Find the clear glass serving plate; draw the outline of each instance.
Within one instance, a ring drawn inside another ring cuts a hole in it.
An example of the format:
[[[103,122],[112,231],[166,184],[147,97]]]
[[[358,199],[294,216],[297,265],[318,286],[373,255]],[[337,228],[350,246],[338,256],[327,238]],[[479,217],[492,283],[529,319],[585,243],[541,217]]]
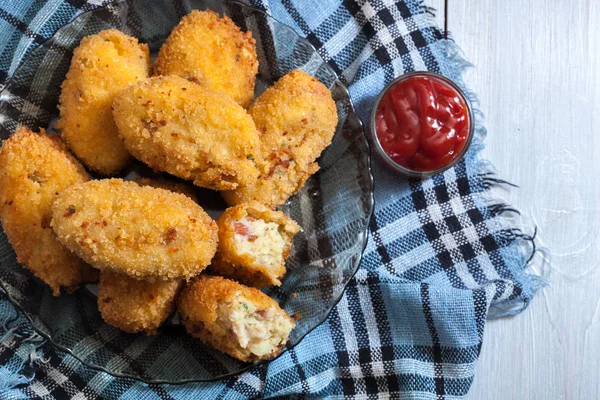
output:
[[[187,1],[158,0],[139,2],[119,2],[81,15],[58,31],[52,38],[31,52],[0,94],[0,138],[5,139],[21,124],[36,130],[50,127],[58,114],[57,105],[61,84],[69,67],[73,50],[83,37],[114,27],[147,43],[154,56],[178,20],[194,9],[210,9],[229,16],[244,30],[251,30],[256,41],[260,68],[257,86],[257,95],[279,78],[293,69],[301,69],[317,78],[330,88],[337,105],[339,121],[333,143],[319,159],[320,171],[310,179],[302,190],[281,208],[301,225],[305,231],[297,235],[282,286],[265,290],[288,312],[302,314],[284,352],[298,344],[306,335],[324,321],[341,297],[347,284],[357,270],[367,239],[367,226],[373,207],[373,181],[370,168],[369,149],[362,124],[355,112],[347,91],[336,75],[311,44],[289,27],[277,21],[259,9],[234,1],[191,0]],[[58,348],[69,353],[90,367],[115,375],[156,383],[178,383],[213,380],[237,374],[255,365],[241,362],[208,347],[186,333],[175,317],[165,324],[155,336],[128,334],[103,322],[98,311],[93,287],[82,288],[73,294],[53,297],[49,288],[16,262],[15,255],[2,231],[0,235],[0,284],[11,300],[29,319],[37,332]],[[218,193],[198,189],[199,202],[215,217],[226,208]],[[143,166],[134,163],[122,176],[149,173]]]

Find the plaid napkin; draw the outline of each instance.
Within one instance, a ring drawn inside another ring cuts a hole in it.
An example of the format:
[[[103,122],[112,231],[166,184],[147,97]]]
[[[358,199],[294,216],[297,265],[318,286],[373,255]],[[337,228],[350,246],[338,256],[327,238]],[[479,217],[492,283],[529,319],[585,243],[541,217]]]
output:
[[[0,396],[4,399],[38,398],[53,399],[137,398],[146,399],[293,397],[440,399],[460,399],[469,391],[481,346],[486,318],[518,313],[525,308],[542,281],[524,273],[533,239],[509,224],[505,214],[514,210],[486,199],[486,190],[503,182],[494,177],[489,164],[476,156],[482,148],[486,129],[478,123],[474,142],[465,160],[445,173],[423,181],[402,179],[386,170],[374,159],[376,209],[370,224],[370,236],[361,267],[328,320],[277,361],[256,368],[240,376],[217,382],[180,385],[148,385],[96,371],[43,342],[0,292]],[[444,39],[434,23],[432,11],[418,1],[312,0],[266,0],[253,2],[307,38],[347,84],[361,118],[366,123],[375,97],[389,80],[407,71],[426,70],[442,73],[462,85],[461,74],[467,65],[454,42]],[[102,5],[100,1],[64,0],[1,0],[0,5],[0,82],[6,82],[29,50],[51,36],[54,31],[80,13]],[[477,100],[467,91],[475,105]]]

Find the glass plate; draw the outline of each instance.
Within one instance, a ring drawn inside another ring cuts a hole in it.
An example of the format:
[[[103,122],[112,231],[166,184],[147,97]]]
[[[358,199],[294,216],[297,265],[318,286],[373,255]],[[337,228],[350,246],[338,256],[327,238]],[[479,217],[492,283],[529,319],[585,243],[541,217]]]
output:
[[[164,0],[160,1],[119,2],[81,15],[58,31],[52,38],[31,52],[0,94],[0,138],[5,139],[21,124],[36,130],[51,126],[58,114],[57,105],[61,84],[69,67],[73,50],[83,37],[114,27],[147,43],[154,55],[178,21],[193,9],[210,9],[229,16],[244,30],[251,30],[256,41],[260,67],[257,94],[291,70],[300,69],[317,78],[330,88],[337,105],[339,121],[333,143],[319,159],[320,171],[310,179],[302,190],[281,208],[304,228],[304,232],[297,235],[282,286],[265,290],[289,313],[302,315],[284,351],[297,345],[303,337],[322,323],[339,300],[347,284],[358,268],[367,238],[367,226],[373,207],[373,181],[370,169],[369,149],[361,121],[356,114],[346,89],[310,43],[296,34],[293,29],[275,20],[259,9],[235,1],[201,0],[179,1]],[[237,374],[255,365],[241,362],[207,347],[186,333],[175,317],[165,324],[155,336],[128,334],[103,322],[92,290],[81,289],[73,294],[53,297],[49,288],[16,262],[15,255],[2,231],[0,238],[0,283],[12,302],[30,319],[36,331],[60,349],[69,353],[88,366],[116,376],[128,377],[151,383],[178,383],[213,380]],[[198,189],[201,203],[214,218],[226,206],[215,192]],[[149,172],[138,164],[134,164],[122,176]]]

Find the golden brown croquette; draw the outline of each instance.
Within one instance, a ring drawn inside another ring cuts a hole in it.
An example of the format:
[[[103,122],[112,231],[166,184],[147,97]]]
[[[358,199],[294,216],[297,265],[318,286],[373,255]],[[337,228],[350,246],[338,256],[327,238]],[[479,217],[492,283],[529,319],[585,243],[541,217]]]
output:
[[[63,191],[57,198],[52,208],[53,219],[52,226],[59,240],[68,248],[98,269],[124,273],[138,279],[155,280],[173,280],[183,278],[187,279],[202,271],[210,262],[216,252],[218,237],[216,224],[201,207],[187,196],[162,189],[140,186],[134,182],[117,179],[105,179],[74,185]]]
[[[104,175],[113,175],[123,168],[130,158],[120,137],[112,117],[112,102],[116,94],[138,80],[148,77],[152,68],[147,44],[139,44],[137,39],[126,35],[117,30],[111,29],[84,38],[74,52],[69,71],[62,85],[59,108],[60,114],[58,125],[67,144],[80,161],[90,169]]]
[[[204,343],[243,361],[250,362],[275,357],[286,344],[291,331],[295,326],[295,321],[272,299],[260,291],[221,277],[202,275],[187,283],[177,301],[177,307],[183,324],[191,335],[200,338]]]
[[[55,296],[60,295],[60,288],[73,289],[83,282],[97,280],[97,272],[59,242],[50,226],[52,217],[51,206],[56,197],[66,188],[73,184],[88,181],[88,176],[84,169],[74,157],[69,154],[58,136],[46,135],[43,129],[39,135],[23,127],[4,141],[0,153],[0,218],[4,230],[17,255],[17,260],[50,286]]]
[[[292,195],[298,192],[310,176],[320,169],[315,161],[332,140],[338,120],[336,106],[328,88],[316,79],[301,71],[292,71],[283,77],[261,95],[249,109],[260,135],[261,145],[261,175],[257,181],[234,190],[222,192],[224,199],[232,205],[254,200],[269,206],[276,206],[284,203]]]
[[[160,281],[152,282],[137,280],[126,275],[107,270],[101,272],[98,287],[98,306],[103,319],[109,324],[129,333],[145,332],[147,334],[155,334],[158,328],[167,318],[175,308],[175,297],[180,287],[182,287],[183,281]]]
[[[155,64],[156,74],[161,75],[177,75],[201,85],[209,90],[227,95],[243,107],[248,108],[254,96],[254,89],[258,66],[255,44],[251,32],[243,33],[228,16],[221,18],[214,11],[200,11],[194,10],[189,15],[185,16],[173,30],[161,48]]]
[[[217,220],[219,231],[219,243],[217,253],[209,268],[209,272],[229,278],[249,286],[260,288],[272,285],[279,286],[286,271],[285,261],[290,252],[293,236],[300,231],[299,225],[289,217],[280,211],[274,211],[256,202],[251,202],[238,205],[227,209]]]
[[[231,189],[254,182],[259,174],[253,156],[259,152],[259,138],[253,120],[244,109],[227,96],[209,91],[180,77],[169,76],[152,78],[137,83],[125,90],[115,98],[113,112],[121,136],[131,154],[154,169],[164,171],[181,178],[193,181],[195,185],[217,190]]]

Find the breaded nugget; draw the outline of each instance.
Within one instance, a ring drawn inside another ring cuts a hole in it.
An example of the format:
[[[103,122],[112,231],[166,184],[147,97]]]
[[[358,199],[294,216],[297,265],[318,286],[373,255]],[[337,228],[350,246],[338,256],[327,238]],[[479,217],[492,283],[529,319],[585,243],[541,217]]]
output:
[[[154,169],[164,171],[184,179],[193,180],[195,185],[217,190],[231,189],[254,182],[259,174],[253,157],[259,150],[259,136],[252,119],[244,109],[227,96],[209,91],[196,84],[176,76],[151,78],[137,83],[125,90],[114,99],[113,113],[121,136],[131,154]]]
[[[251,202],[238,205],[227,209],[217,220],[219,231],[219,243],[217,253],[208,270],[212,273],[230,278],[249,286],[260,288],[272,285],[280,286],[282,278],[286,272],[285,261],[290,252],[293,236],[301,230],[298,224],[282,212],[272,210],[256,202]]]
[[[287,343],[289,334],[295,326],[295,321],[272,299],[260,291],[221,277],[201,275],[185,286],[177,301],[177,307],[183,324],[191,335],[199,338],[205,343],[240,360],[249,362],[275,357]]]
[[[105,179],[74,185],[63,191],[57,198],[52,207],[53,218],[52,227],[63,244],[98,269],[124,273],[138,279],[155,280],[172,280],[191,277],[204,269],[210,262],[216,252],[218,237],[216,224],[201,207],[187,196],[162,189],[140,186],[134,182],[117,179]]]
[[[298,192],[303,187],[307,180],[311,176],[319,170],[319,165],[315,162],[303,166],[287,161],[282,161],[282,164],[273,164],[267,163],[265,167],[267,171],[262,174],[255,183],[234,190],[221,192],[222,196],[228,205],[234,205],[246,202],[255,201],[270,207],[275,207],[285,203],[290,197]],[[273,171],[272,175],[269,170]]]
[[[130,158],[120,138],[112,117],[111,106],[115,95],[138,80],[148,77],[151,71],[151,66],[148,45],[138,43],[137,39],[128,36],[117,30],[111,29],[84,38],[74,52],[69,71],[62,85],[59,108],[60,118],[58,125],[66,142],[71,150],[89,169],[104,175],[114,174],[121,170]]]
[[[260,134],[261,144],[261,175],[256,183],[231,191],[224,192],[223,197],[231,205],[255,200],[268,206],[276,206],[284,203],[292,195],[298,192],[309,177],[317,171],[319,167],[315,161],[332,140],[338,120],[336,106],[329,90],[316,79],[301,71],[292,71],[283,77],[260,96],[250,108],[249,112],[254,120]]]
[[[52,203],[62,190],[75,183],[84,182],[89,179],[83,167],[66,150],[59,137],[46,135],[44,131],[37,135],[23,126],[8,139],[4,141],[0,151],[0,218],[4,230],[17,255],[17,260],[50,286],[55,296],[60,295],[60,288],[74,289],[82,282],[96,280],[97,272],[61,244],[50,227]]]
[[[201,12],[194,9],[189,15],[185,16],[173,30],[161,48],[155,64],[156,73],[160,75],[177,75],[195,82],[212,91],[228,95],[243,107],[248,107],[254,96],[254,89],[258,66],[255,43],[250,32],[243,33],[228,16],[221,18],[214,12],[209,10]]]
[[[129,333],[145,332],[147,334],[155,334],[157,329],[167,318],[175,308],[175,297],[184,281],[164,281],[150,282],[137,280],[126,275],[107,270],[101,272],[98,287],[98,307],[104,321],[111,325]]]
[[[141,177],[135,180],[136,183],[141,186],[148,186],[168,190],[172,192],[183,194],[190,198],[196,202],[198,201],[194,188],[183,183],[165,179],[159,178],[153,178]]]

